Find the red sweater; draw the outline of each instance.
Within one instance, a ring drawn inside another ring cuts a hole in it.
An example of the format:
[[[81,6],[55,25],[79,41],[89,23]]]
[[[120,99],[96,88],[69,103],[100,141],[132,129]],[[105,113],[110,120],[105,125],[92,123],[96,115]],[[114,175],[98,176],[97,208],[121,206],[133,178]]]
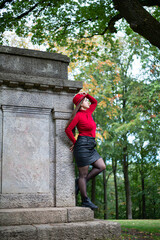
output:
[[[80,136],[86,136],[95,137],[96,131],[96,124],[93,119],[92,116],[92,114],[95,109],[97,105],[97,100],[88,94],[85,96],[90,100],[91,104],[89,108],[90,109],[84,110],[79,110],[76,114],[74,118],[65,131],[69,139],[75,144],[76,140],[73,134],[72,130],[77,126],[78,131]]]

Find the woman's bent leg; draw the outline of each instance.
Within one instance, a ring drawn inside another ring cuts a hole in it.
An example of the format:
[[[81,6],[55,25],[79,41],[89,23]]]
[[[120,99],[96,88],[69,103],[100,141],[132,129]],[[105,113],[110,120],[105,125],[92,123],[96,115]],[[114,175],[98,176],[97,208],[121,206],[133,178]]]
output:
[[[93,204],[87,196],[87,189],[86,185],[87,181],[88,169],[89,166],[84,166],[86,167],[81,167],[77,168],[79,169],[79,178],[78,183],[81,194],[82,200],[82,206],[84,207],[88,207],[92,209],[93,210],[99,208],[94,204]]]
[[[88,181],[96,176],[104,170],[105,170],[106,167],[103,159],[101,158],[99,159],[92,164],[93,168],[92,169],[88,174],[87,177],[87,181]]]

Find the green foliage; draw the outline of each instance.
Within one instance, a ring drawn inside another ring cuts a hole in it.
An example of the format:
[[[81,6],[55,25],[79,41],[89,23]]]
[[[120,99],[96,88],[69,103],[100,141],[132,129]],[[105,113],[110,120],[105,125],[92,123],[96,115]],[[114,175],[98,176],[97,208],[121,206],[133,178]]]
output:
[[[28,1],[13,1],[9,4],[6,3],[2,12],[1,23],[1,29],[2,34],[6,30],[16,28],[17,30],[17,34],[25,34],[28,32],[28,28],[33,34],[33,41],[41,44],[44,38],[48,40],[53,48],[55,41],[62,46],[66,45],[68,41],[68,38],[77,39],[83,37],[87,33],[91,35],[99,34],[104,30],[109,19],[115,12],[111,0],[105,1],[93,1],[87,0],[73,1],[75,0],[44,1],[38,0],[35,4],[35,1],[32,0]],[[28,25],[28,16],[30,18],[30,22]]]
[[[3,33],[7,30],[15,30],[18,36],[26,36],[30,33],[32,33],[32,42],[35,44],[43,44],[45,40],[49,45],[48,51],[55,51],[55,44],[62,46],[66,46],[76,52],[77,45],[83,49],[84,43],[86,46],[86,38],[90,38],[97,35],[102,35],[107,43],[111,33],[113,36],[117,30],[125,29],[127,34],[133,33],[132,32],[129,26],[125,21],[121,21],[122,23],[114,25],[114,17],[117,17],[118,12],[115,9],[112,0],[54,0],[45,0],[47,1],[37,0],[36,2],[32,0],[26,1],[13,0],[11,1],[1,1],[0,6],[1,11],[0,24],[0,35],[1,43],[3,40]],[[151,13],[153,17],[159,20],[159,8],[154,5],[147,9]],[[113,26],[110,25],[112,21]]]

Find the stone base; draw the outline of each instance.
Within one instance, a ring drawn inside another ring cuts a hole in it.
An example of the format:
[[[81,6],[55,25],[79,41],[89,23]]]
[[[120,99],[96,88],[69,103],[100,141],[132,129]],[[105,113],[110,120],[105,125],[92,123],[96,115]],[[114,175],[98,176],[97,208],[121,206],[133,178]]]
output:
[[[0,209],[0,240],[79,240],[77,239],[86,240],[103,240],[112,239],[119,240],[121,232],[120,224],[114,222],[99,220],[94,220],[94,213],[91,209],[87,208],[77,207],[69,207],[67,208],[32,208],[10,209]]]
[[[121,230],[119,224],[115,222],[96,220],[97,221],[92,221],[72,223],[47,224],[41,225],[32,225],[10,226],[6,226],[0,227],[0,239],[7,240],[72,240],[79,240],[77,239],[86,240],[107,240],[112,239],[116,240],[120,239]]]
[[[66,208],[35,208],[5,209],[0,209],[0,226],[24,225],[38,224],[59,223],[75,222],[84,221],[90,221],[94,220],[94,213],[91,209],[87,208],[79,207],[70,207]]]

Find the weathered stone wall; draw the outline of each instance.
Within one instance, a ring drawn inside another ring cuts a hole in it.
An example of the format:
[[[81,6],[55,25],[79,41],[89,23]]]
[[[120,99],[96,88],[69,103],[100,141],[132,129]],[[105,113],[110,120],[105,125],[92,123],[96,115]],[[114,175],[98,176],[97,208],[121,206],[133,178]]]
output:
[[[66,123],[70,116],[73,107],[72,102],[73,95],[82,88],[82,83],[68,80],[67,68],[69,63],[69,58],[60,54],[49,53],[37,51],[6,47],[1,46],[0,49],[0,182],[0,208],[29,207],[46,207],[50,206],[63,207],[75,206],[74,183],[74,167],[72,155],[69,150],[70,143],[65,134],[64,129]]]

